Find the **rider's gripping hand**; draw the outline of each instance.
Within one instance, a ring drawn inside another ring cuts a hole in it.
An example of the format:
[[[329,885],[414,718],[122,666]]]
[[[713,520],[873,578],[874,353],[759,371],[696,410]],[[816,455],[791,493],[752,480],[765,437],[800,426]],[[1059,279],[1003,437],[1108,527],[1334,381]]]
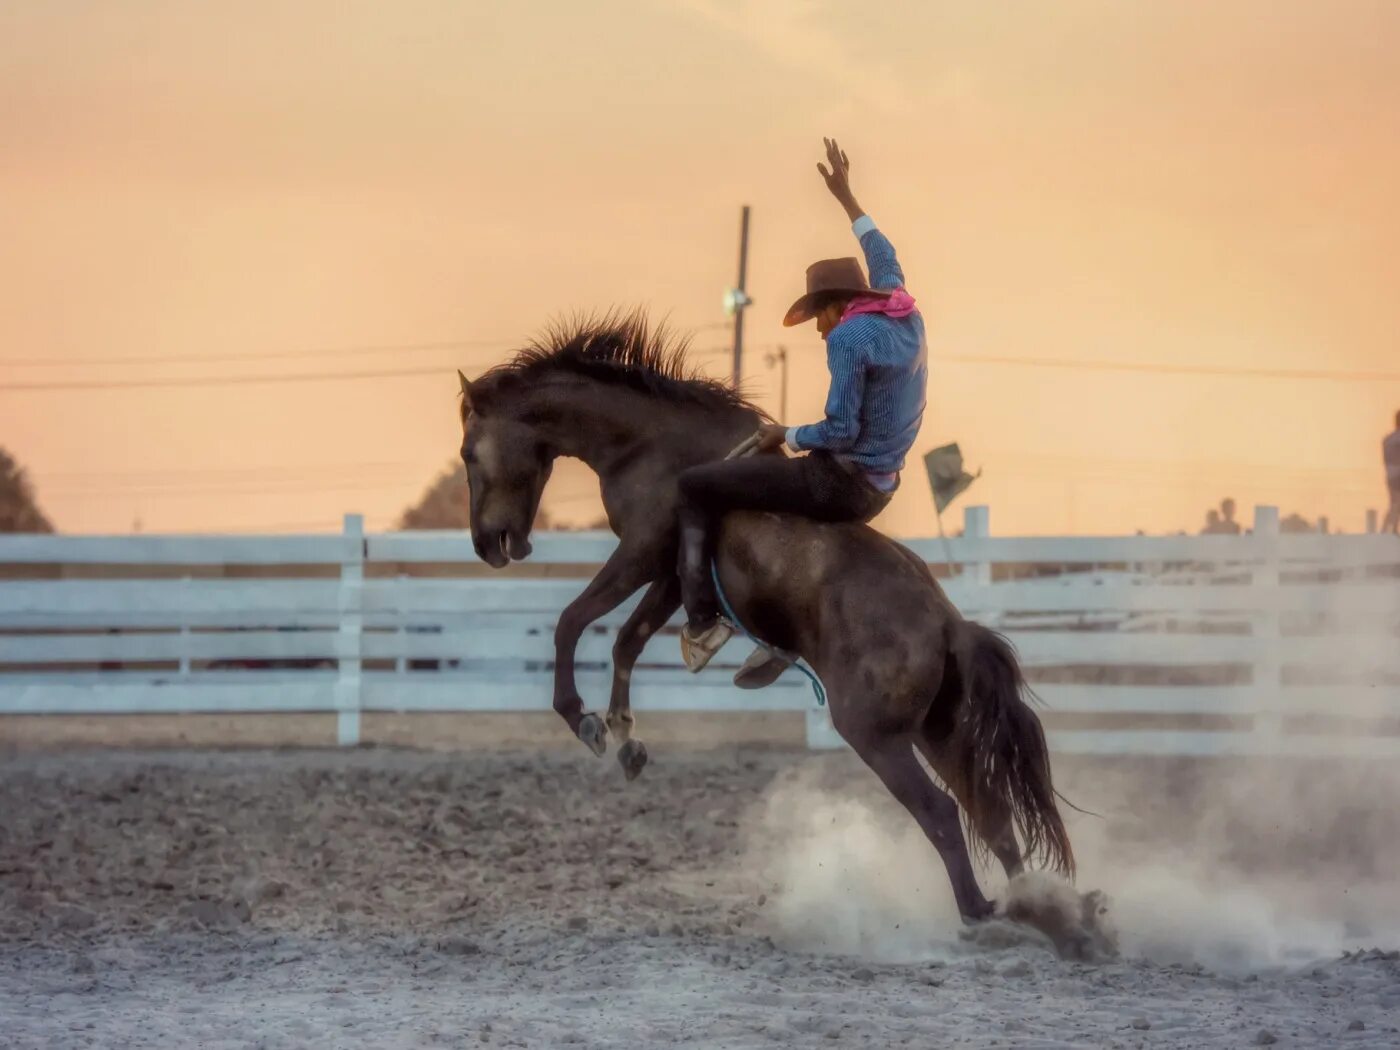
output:
[[[772,451],[780,448],[785,444],[787,428],[781,424],[769,423],[762,426],[757,433],[756,450],[762,452]]]

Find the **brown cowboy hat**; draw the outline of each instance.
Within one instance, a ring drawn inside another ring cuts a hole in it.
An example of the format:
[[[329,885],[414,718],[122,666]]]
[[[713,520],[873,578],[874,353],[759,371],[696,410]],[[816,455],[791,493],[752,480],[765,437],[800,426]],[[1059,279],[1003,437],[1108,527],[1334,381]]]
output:
[[[859,295],[888,298],[893,290],[872,289],[858,261],[853,257],[817,261],[806,270],[807,292],[793,303],[784,317],[783,326],[790,327],[803,323],[815,317],[819,301],[830,295],[854,296]]]

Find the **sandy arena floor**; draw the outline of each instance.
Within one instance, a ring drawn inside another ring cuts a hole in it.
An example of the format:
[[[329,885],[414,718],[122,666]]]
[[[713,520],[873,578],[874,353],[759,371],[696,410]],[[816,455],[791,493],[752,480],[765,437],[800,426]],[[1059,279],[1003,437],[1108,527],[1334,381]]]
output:
[[[428,753],[403,750],[13,754],[0,759],[0,1045],[7,1047],[766,1047],[770,1046],[1189,1047],[1400,1046],[1400,923],[1395,772],[1375,769],[1282,767],[1219,778],[1218,767],[1140,763],[1060,765],[1060,782],[1075,801],[1106,816],[1074,818],[1082,888],[1103,887],[1113,898],[1124,958],[1102,966],[1060,962],[1037,937],[994,923],[965,938],[935,854],[851,756],[734,750],[656,753],[641,781],[626,785],[613,762],[575,754]]]

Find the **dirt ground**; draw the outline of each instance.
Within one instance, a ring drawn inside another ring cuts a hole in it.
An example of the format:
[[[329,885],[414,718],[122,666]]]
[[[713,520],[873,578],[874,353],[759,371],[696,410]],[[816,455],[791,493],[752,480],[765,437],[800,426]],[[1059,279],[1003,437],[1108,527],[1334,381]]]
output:
[[[1109,893],[1123,956],[1098,965],[1060,961],[1039,936],[996,921],[968,934],[957,921],[936,855],[853,757],[768,748],[653,749],[653,764],[631,785],[613,764],[574,750],[433,752],[380,747],[349,750],[11,751],[0,758],[0,1045],[7,1047],[766,1047],[770,1046],[1183,1047],[1400,1046],[1400,892],[1395,881],[1397,774],[1378,765],[1232,768],[1190,763],[1060,762],[1059,781],[1069,798],[1101,816],[1074,815],[1070,828],[1082,863],[1079,886]]]

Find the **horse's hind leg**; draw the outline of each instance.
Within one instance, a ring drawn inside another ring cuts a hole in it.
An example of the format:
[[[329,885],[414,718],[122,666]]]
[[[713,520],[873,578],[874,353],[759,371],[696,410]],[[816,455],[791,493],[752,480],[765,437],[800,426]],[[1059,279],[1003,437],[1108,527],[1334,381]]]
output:
[[[974,830],[986,843],[1001,864],[1008,879],[1013,879],[1024,871],[1023,855],[1015,834],[1010,813],[1000,807],[994,815],[980,814],[973,821]]]
[[[916,757],[912,738],[905,734],[861,733],[847,734],[843,729],[843,735],[896,799],[909,811],[938,852],[947,870],[959,911],[965,921],[980,921],[993,913],[994,906],[983,894],[977,883],[960,823],[956,802],[936,786]]]
[[[635,609],[618,632],[613,649],[613,682],[606,721],[609,731],[621,744],[616,756],[628,780],[634,779],[646,764],[648,756],[645,745],[633,736],[635,722],[630,705],[630,684],[632,671],[647,642],[666,622],[680,604],[679,579],[673,575],[668,575],[652,583]]]
[[[1016,838],[1009,810],[998,800],[986,805],[979,811],[968,806],[961,787],[965,782],[958,757],[950,752],[945,739],[940,739],[936,729],[926,724],[916,742],[934,772],[968,813],[971,828],[1003,866],[1008,880],[1023,872],[1023,856]]]

